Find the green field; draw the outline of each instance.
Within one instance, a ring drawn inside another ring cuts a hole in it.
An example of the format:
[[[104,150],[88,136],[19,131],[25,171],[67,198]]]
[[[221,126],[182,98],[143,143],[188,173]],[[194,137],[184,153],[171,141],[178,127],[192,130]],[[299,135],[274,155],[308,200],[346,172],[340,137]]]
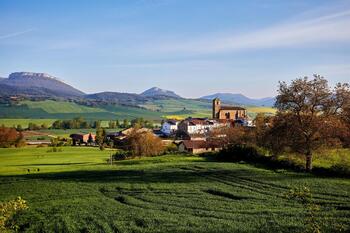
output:
[[[90,129],[53,129],[41,130],[35,131],[48,135],[50,135],[58,137],[63,137],[68,138],[69,136],[70,135],[76,133],[81,133],[86,134],[91,133],[95,134],[96,133],[96,129],[92,129],[94,128]],[[124,128],[118,128],[114,129],[106,129],[106,132],[117,132],[123,129]]]
[[[30,208],[17,219],[22,231],[29,232],[305,232],[304,216],[305,212],[299,202],[286,198],[285,194],[293,187],[307,186],[312,190],[316,203],[320,205],[321,210],[317,217],[327,228],[322,232],[334,232],[336,223],[348,228],[350,223],[350,180],[342,178],[328,178],[282,170],[269,170],[242,163],[222,163],[211,161],[201,157],[182,155],[171,155],[123,161],[118,162],[114,165],[107,165],[106,160],[111,152],[107,150],[102,152],[95,148],[64,147],[62,152],[47,152],[48,148],[26,148],[18,149],[0,149],[0,202],[20,196],[27,200]]]
[[[350,149],[326,149],[328,150],[319,151],[314,153],[313,158],[313,165],[314,167],[325,168],[329,168],[332,166],[338,165],[350,168]],[[293,161],[295,164],[303,166],[305,165],[305,156],[300,154],[286,153],[288,154],[284,154],[279,157],[280,160],[284,160]]]
[[[7,119],[8,118],[2,119],[0,117],[0,125],[4,125],[7,127],[13,127],[13,126],[17,127],[17,125],[21,125],[23,129],[24,128],[27,128],[29,123],[33,123],[37,125],[40,125],[45,124],[50,127],[52,124],[56,119],[15,119],[17,118]]]
[[[133,119],[141,117],[145,119],[158,121],[169,116],[175,116],[185,118],[190,116],[195,117],[211,117],[211,103],[203,101],[188,99],[172,99],[168,100],[157,100],[144,104],[139,107],[134,107],[118,105],[102,105],[94,107],[89,107],[77,104],[72,102],[47,100],[43,101],[23,101],[17,104],[10,105],[0,104],[0,123],[4,123],[8,126],[12,126],[15,124],[23,124],[22,126],[26,125],[30,122],[37,123],[52,123],[53,119],[72,119],[76,117],[82,117],[88,120],[98,120]],[[275,114],[275,109],[267,107],[251,107],[247,106],[248,114],[253,119],[258,112],[263,112],[267,114]]]
[[[153,111],[140,108],[124,106],[119,106],[103,105],[96,107],[89,107],[70,102],[62,101],[44,100],[46,101],[24,101],[14,105],[0,105],[0,118],[14,118],[51,119],[72,119],[76,117],[82,117],[88,120],[102,120],[131,119],[142,117],[146,119],[157,120],[161,118],[162,114],[158,112]]]

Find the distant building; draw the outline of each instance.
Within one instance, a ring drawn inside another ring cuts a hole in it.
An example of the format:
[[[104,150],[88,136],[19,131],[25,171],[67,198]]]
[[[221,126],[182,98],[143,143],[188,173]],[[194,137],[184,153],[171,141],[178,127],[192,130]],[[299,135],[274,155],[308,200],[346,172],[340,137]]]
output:
[[[78,145],[85,144],[87,145],[89,143],[94,143],[95,141],[95,137],[97,137],[93,134],[89,133],[90,134],[72,134],[71,133],[70,138],[72,138],[73,145],[77,145],[78,143]]]
[[[125,129],[118,132],[110,132],[106,134],[106,137],[107,141],[112,141],[117,145],[119,145],[123,143],[127,137],[129,135],[136,129],[132,127]],[[143,133],[148,132],[153,133],[153,131],[152,129],[144,128],[139,128],[141,129],[137,129],[137,133]]]
[[[222,149],[222,145],[221,147],[218,143],[209,142],[205,140],[184,140],[180,142],[177,145],[179,152],[185,152],[195,154],[203,153],[207,152],[218,151]]]
[[[216,128],[226,127],[230,127],[232,123],[231,121],[225,120],[210,120],[206,118],[187,118],[179,123],[178,126],[178,131],[181,133],[185,133],[189,135],[198,134],[205,134]]]
[[[164,135],[168,136],[174,134],[175,134],[178,129],[178,126],[179,122],[175,120],[168,120],[164,121],[164,122],[161,127],[161,131]]]
[[[219,98],[215,98],[213,101],[212,117],[213,119],[224,120],[231,120],[246,119],[247,117],[247,112],[245,108],[234,106],[222,106]]]

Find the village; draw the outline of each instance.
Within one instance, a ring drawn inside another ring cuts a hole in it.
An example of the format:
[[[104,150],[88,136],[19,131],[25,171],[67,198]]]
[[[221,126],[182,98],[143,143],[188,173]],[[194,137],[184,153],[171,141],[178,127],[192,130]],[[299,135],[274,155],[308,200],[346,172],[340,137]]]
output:
[[[213,131],[220,132],[220,130],[236,127],[245,127],[250,128],[254,127],[253,121],[249,119],[246,108],[235,106],[226,106],[221,104],[221,100],[218,98],[212,99],[212,118],[195,118],[189,117],[183,120],[168,119],[163,120],[160,128],[153,129],[141,127],[142,128],[135,129],[131,127],[115,132],[108,132],[105,136],[107,142],[111,142],[117,147],[123,148],[124,140],[135,130],[139,133],[147,132],[151,133],[157,137],[161,138],[164,145],[174,144],[179,152],[184,152],[194,154],[220,150],[224,144],[219,140],[213,140],[214,137],[227,137],[224,133],[214,135]],[[92,133],[83,134],[81,133],[74,133],[69,136],[71,137],[73,146],[82,145],[96,145],[96,135]]]

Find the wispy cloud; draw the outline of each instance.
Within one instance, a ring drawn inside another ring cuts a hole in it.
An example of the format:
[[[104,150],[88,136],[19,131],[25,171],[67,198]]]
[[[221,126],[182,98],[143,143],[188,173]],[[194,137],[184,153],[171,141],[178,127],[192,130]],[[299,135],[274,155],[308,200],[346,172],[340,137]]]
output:
[[[164,42],[155,49],[155,51],[162,52],[189,53],[207,53],[226,52],[249,49],[279,48],[288,47],[294,47],[308,45],[313,45],[328,42],[349,42],[350,38],[350,9],[326,14],[321,16],[291,21],[245,33],[237,34],[209,35],[196,39],[191,39],[174,42]]]
[[[0,35],[0,40],[3,39],[11,38],[19,36],[30,32],[34,31],[34,29],[27,29],[27,30],[15,32],[6,34]]]

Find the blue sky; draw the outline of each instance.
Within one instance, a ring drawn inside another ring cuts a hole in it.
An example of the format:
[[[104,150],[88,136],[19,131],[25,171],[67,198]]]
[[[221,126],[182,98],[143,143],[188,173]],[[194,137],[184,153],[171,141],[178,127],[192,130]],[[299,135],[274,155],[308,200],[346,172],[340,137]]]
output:
[[[326,77],[332,83],[350,81],[350,1],[322,0],[265,1],[261,0],[242,1],[226,0],[172,0],[64,1],[40,1],[0,0],[0,76],[7,77],[11,72],[20,71],[46,72],[88,93],[106,91],[131,92],[137,93],[154,86],[172,90],[185,97],[197,97],[218,92],[241,93],[251,97],[263,97],[275,95],[279,80],[289,80],[317,73]]]

